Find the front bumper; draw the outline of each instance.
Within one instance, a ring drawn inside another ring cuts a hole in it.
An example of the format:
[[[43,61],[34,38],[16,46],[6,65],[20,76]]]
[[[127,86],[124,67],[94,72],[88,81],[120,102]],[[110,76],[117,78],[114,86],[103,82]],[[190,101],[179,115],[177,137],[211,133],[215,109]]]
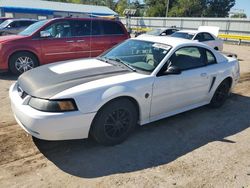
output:
[[[53,113],[49,112],[45,112],[39,111],[27,105],[27,101],[29,100],[30,96],[26,96],[23,100],[19,95],[17,89],[17,85],[15,82],[10,88],[9,93],[11,104],[12,110],[16,119],[17,123],[28,133],[37,138],[47,140],[59,140],[78,139],[87,138],[89,133],[90,128],[92,121],[94,118],[96,113],[92,113],[84,114],[79,111],[71,112]]]

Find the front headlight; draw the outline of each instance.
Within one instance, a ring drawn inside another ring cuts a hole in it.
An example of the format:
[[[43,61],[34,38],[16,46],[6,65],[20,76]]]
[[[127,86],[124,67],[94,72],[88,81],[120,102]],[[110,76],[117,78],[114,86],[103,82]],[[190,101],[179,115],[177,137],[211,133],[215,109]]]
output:
[[[53,100],[49,100],[37,98],[33,98],[33,96],[29,101],[28,105],[38,110],[46,112],[61,112],[72,111],[76,111],[77,109],[77,107],[74,100],[72,99]]]

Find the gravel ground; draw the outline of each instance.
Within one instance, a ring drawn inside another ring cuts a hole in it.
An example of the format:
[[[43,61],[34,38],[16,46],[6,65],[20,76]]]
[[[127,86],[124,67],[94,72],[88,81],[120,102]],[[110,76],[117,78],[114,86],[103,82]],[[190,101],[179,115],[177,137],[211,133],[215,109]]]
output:
[[[224,106],[219,109],[211,109],[204,107],[190,111],[143,126],[134,132],[126,142],[113,147],[106,147],[98,145],[91,140],[58,141],[51,142],[34,139],[23,131],[16,123],[11,112],[8,96],[8,88],[17,78],[7,74],[0,74],[0,105],[1,109],[0,120],[0,187],[121,187],[220,187],[250,187],[250,146],[249,142],[250,134],[250,55],[250,46],[225,45],[225,51],[236,53],[240,61],[242,75],[241,80],[234,90],[232,95]]]

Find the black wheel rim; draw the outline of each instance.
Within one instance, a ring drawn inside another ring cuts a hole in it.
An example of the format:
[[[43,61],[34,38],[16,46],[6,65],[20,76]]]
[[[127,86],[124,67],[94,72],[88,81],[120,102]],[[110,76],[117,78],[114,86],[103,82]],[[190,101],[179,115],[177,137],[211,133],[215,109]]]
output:
[[[130,124],[130,116],[128,111],[124,109],[118,109],[108,114],[106,119],[104,123],[104,125],[105,133],[111,138],[118,138],[122,136],[129,130]]]
[[[216,92],[215,99],[217,102],[223,102],[226,98],[228,94],[228,88],[226,84],[224,84],[220,86]]]

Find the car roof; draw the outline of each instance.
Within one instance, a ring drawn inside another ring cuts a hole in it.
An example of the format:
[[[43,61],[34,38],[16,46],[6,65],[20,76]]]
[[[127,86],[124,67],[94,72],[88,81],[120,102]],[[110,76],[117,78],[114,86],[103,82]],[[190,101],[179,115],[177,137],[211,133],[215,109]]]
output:
[[[168,45],[174,47],[175,47],[182,45],[199,45],[206,46],[201,43],[187,39],[171,37],[163,36],[165,37],[160,36],[146,35],[141,35],[132,39],[134,40],[140,40],[154,42]]]
[[[86,17],[82,18],[70,17],[59,17],[61,18],[57,18],[47,19],[51,21],[56,20],[97,20],[108,21],[117,22],[121,22],[119,20],[115,20],[102,18]]]

